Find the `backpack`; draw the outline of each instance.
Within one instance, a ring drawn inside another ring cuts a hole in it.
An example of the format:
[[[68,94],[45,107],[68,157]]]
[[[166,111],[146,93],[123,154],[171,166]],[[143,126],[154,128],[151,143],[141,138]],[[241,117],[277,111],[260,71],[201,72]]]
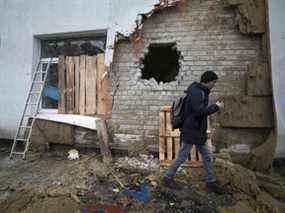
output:
[[[187,94],[184,94],[186,95],[180,97],[178,100],[174,101],[173,102],[170,111],[170,120],[172,127],[172,129],[175,129],[182,128],[185,117],[184,114],[184,110],[187,97]],[[202,97],[203,101],[205,99],[205,95],[203,91],[201,90]]]
[[[175,129],[182,128],[184,120],[184,108],[187,96],[187,94],[184,94],[186,95],[180,97],[180,98],[175,101],[173,101],[170,111],[170,119],[172,127],[172,129]]]

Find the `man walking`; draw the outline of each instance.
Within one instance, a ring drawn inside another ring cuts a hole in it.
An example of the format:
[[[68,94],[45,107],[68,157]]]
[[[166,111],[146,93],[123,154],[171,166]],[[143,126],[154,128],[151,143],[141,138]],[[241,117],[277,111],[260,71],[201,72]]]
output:
[[[203,165],[206,176],[206,186],[211,190],[217,193],[223,193],[223,188],[218,184],[214,175],[213,168],[213,161],[212,154],[208,148],[206,144],[207,138],[207,116],[220,110],[224,106],[223,102],[219,101],[212,105],[208,106],[209,95],[211,90],[215,85],[218,79],[218,77],[215,72],[211,71],[205,71],[202,75],[199,83],[195,82],[190,85],[187,90],[187,95],[186,102],[184,108],[184,122],[182,128],[180,129],[181,133],[180,141],[182,139],[182,145],[175,160],[172,163],[168,169],[163,179],[163,184],[168,187],[178,189],[181,187],[174,181],[174,177],[177,170],[184,161],[187,160],[189,153],[192,147],[192,145],[196,145],[197,149],[201,153],[203,161]]]

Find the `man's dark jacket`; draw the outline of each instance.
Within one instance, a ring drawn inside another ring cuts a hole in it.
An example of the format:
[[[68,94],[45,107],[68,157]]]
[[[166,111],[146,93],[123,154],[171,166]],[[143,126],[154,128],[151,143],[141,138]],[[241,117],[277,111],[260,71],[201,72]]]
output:
[[[207,139],[207,116],[219,110],[219,107],[215,104],[208,106],[208,103],[210,91],[209,89],[200,83],[194,81],[188,88],[186,92],[187,96],[185,105],[184,110],[184,115],[185,117],[182,129],[181,128],[182,138],[183,142],[189,144],[200,144],[200,145],[205,143]]]

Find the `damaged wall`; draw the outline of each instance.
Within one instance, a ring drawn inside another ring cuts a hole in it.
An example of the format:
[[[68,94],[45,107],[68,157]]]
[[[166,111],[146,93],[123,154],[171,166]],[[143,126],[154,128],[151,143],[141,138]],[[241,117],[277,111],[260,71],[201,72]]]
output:
[[[277,140],[276,157],[285,157],[285,97],[285,86],[284,82],[285,76],[285,29],[284,25],[285,15],[285,1],[281,0],[269,0],[268,3],[269,23],[270,35],[271,57],[272,73],[272,80],[273,92],[275,104],[275,111],[277,119],[276,123],[277,125]]]
[[[259,68],[260,62],[268,63],[266,56],[267,48],[264,17],[259,15],[264,13],[263,0],[188,0],[148,0],[144,1],[120,0],[95,1],[85,0],[79,2],[60,0],[56,4],[48,1],[40,4],[36,1],[16,2],[0,0],[0,40],[0,69],[6,71],[1,73],[1,94],[6,94],[2,100],[5,104],[0,106],[0,138],[12,138],[22,109],[31,74],[32,67],[36,62],[39,49],[39,40],[34,38],[35,35],[54,36],[63,34],[67,36],[108,29],[105,58],[110,62],[113,56],[114,39],[117,31],[121,39],[131,34],[136,26],[135,17],[139,23],[144,23],[142,31],[136,31],[131,38],[132,42],[127,39],[116,43],[113,67],[109,75],[111,82],[110,93],[113,99],[110,114],[110,131],[114,136],[115,143],[133,147],[131,142],[144,141],[157,147],[158,123],[158,112],[161,106],[170,105],[174,98],[180,96],[185,88],[193,81],[198,79],[205,70],[215,70],[219,75],[221,80],[215,89],[211,101],[213,102],[217,97],[231,95],[271,95],[271,91],[256,91],[256,87],[248,86],[249,79],[260,87],[260,80],[269,73],[260,76],[260,71],[250,70],[254,61]],[[149,44],[169,43],[173,44],[179,54],[179,72],[173,81],[166,83],[158,82],[153,78],[142,79],[142,61],[149,52]],[[262,137],[266,137],[270,128],[261,129],[255,128],[245,129],[228,127],[217,134],[216,141],[228,138],[228,144],[235,143],[240,134],[247,136],[243,138],[247,143],[256,145],[261,142],[255,137],[262,132]],[[75,137],[80,139],[82,130],[78,130]],[[264,81],[269,88],[267,76]],[[167,7],[170,2],[171,8],[163,9]],[[171,7],[180,2],[177,7]],[[136,147],[143,149],[144,145]],[[185,3],[189,1],[189,8]],[[227,131],[227,135],[222,134]]]
[[[129,135],[140,135],[145,144],[151,144],[157,147],[159,119],[158,113],[161,106],[170,105],[175,98],[183,94],[183,92],[190,83],[195,80],[197,81],[202,73],[207,70],[214,70],[219,75],[220,80],[211,97],[211,103],[218,97],[228,95],[247,95],[247,86],[246,82],[249,66],[250,64],[264,60],[261,46],[262,36],[258,35],[245,35],[240,32],[236,22],[235,9],[224,9],[224,4],[220,1],[215,0],[207,1],[194,0],[189,2],[189,6],[168,8],[154,14],[149,18],[145,20],[140,36],[139,42],[131,42],[128,40],[121,41],[116,44],[112,72],[110,73],[112,84],[110,90],[113,101],[110,124],[112,131],[115,135],[115,138],[122,133]],[[148,49],[149,45],[155,43],[176,43],[176,48],[181,54],[179,61],[180,65],[180,70],[174,81],[167,83],[159,83],[152,78],[148,80],[142,78],[141,70],[142,66],[141,60],[148,54]],[[251,136],[249,142],[258,134],[265,130],[255,129],[257,131],[248,131]],[[120,142],[127,147],[131,142],[127,142],[124,137]],[[233,133],[233,137],[239,134],[239,129]],[[254,140],[254,144],[259,143]],[[120,139],[115,141],[119,143]]]
[[[12,139],[16,131],[18,122],[20,118],[30,84],[32,72],[35,68],[39,58],[41,46],[41,39],[47,39],[89,37],[97,33],[107,33],[106,61],[111,61],[113,49],[115,32],[120,31],[128,35],[136,25],[134,21],[138,14],[150,10],[158,0],[146,0],[142,1],[124,0],[66,0],[48,1],[28,0],[24,1],[18,0],[10,1],[4,0],[0,0],[0,87],[1,101],[6,104],[0,105],[0,138]]]

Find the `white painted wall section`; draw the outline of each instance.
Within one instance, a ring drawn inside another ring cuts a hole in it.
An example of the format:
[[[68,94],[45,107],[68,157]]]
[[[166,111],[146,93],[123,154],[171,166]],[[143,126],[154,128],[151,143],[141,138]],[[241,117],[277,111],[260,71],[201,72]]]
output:
[[[110,9],[109,0],[48,0],[0,0],[0,37],[1,41],[0,52],[0,97],[1,101],[0,108],[0,138],[13,138],[19,120],[22,112],[30,83],[31,78],[32,68],[35,63],[39,49],[37,40],[34,36],[42,35],[68,33],[74,33],[106,29],[108,28],[110,20],[109,11]]]
[[[273,92],[275,104],[276,119],[277,125],[277,145],[275,155],[276,158],[285,157],[285,27],[284,23],[285,19],[285,0],[268,0],[269,16],[270,43],[271,49],[271,54],[272,76]]]
[[[56,0],[0,0],[0,84],[0,96],[1,100],[0,109],[0,138],[13,138],[19,120],[23,109],[30,83],[32,70],[38,60],[40,43],[39,38],[55,35],[61,35],[66,34],[73,35],[101,30],[108,30],[107,41],[106,60],[105,62],[108,66],[112,61],[115,38],[117,32],[128,35],[135,29],[135,21],[139,14],[151,11],[158,0]]]

